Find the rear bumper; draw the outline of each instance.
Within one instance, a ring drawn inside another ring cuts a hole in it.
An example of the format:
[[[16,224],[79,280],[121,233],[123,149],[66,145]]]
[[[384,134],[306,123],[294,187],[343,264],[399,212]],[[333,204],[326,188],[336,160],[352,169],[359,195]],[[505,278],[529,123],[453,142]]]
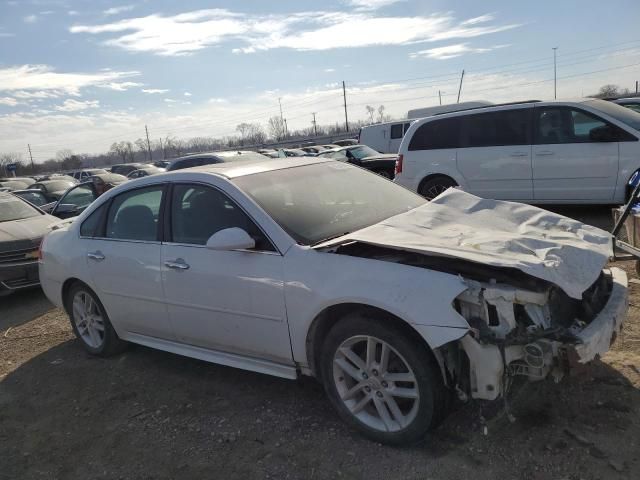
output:
[[[4,292],[22,289],[39,285],[40,281],[39,280],[38,263],[35,259],[31,262],[25,262],[8,265],[4,265],[0,266],[0,291]]]
[[[586,363],[607,352],[621,330],[627,314],[628,306],[628,284],[625,272],[617,268],[611,268],[612,284],[611,294],[605,306],[594,320],[587,326],[575,335],[578,341],[573,347],[580,363]]]

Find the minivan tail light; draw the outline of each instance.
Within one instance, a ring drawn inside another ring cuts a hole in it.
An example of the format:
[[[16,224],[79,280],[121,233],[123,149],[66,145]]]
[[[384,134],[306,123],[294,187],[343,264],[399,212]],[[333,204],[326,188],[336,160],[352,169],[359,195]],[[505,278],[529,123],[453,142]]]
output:
[[[396,160],[395,165],[395,175],[402,173],[403,165],[403,156],[401,153]]]

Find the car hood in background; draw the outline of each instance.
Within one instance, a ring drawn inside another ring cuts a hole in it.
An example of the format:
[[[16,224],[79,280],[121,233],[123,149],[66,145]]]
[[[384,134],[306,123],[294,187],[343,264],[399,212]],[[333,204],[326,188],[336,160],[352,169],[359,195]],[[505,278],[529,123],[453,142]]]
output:
[[[26,219],[0,222],[0,251],[9,251],[18,249],[29,248],[33,245],[34,241],[38,242],[44,235],[50,231],[53,225],[60,222],[60,219],[49,215],[39,215]]]
[[[317,246],[319,248],[354,241],[407,251],[459,258],[491,266],[515,268],[527,274],[555,284],[571,297],[580,299],[582,294],[597,279],[612,253],[611,235],[607,232],[566,217],[526,204],[480,198],[457,189],[449,189],[432,201],[408,212],[391,217],[381,222]]]

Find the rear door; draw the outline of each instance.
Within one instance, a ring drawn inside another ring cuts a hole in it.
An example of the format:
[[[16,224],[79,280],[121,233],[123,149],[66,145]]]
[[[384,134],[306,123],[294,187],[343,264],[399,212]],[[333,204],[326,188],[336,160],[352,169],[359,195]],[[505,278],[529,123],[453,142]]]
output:
[[[534,195],[535,200],[556,201],[613,200],[618,173],[619,148],[617,142],[603,142],[594,140],[591,135],[591,130],[608,125],[605,120],[591,113],[574,107],[564,106],[539,106],[534,109],[533,179]]]
[[[469,114],[461,117],[461,140],[457,155],[457,167],[463,176],[469,192],[482,197],[509,200],[533,200],[531,161],[531,107],[508,109],[493,112]]]

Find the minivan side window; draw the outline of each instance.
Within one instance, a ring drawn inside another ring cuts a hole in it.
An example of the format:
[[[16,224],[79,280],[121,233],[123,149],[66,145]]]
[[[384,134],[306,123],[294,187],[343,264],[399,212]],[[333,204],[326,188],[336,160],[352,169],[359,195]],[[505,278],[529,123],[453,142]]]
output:
[[[479,147],[525,145],[530,144],[530,126],[531,108],[523,109],[507,110],[484,113],[476,113],[462,117],[462,147]]]
[[[418,127],[410,141],[408,151],[422,150],[443,149],[458,148],[460,117],[446,118],[429,121]]]
[[[391,125],[391,129],[390,136],[391,139],[398,139],[403,137],[403,124],[393,124],[395,125]]]
[[[626,136],[626,132],[598,117],[588,112],[582,110],[569,107],[540,107],[535,109],[534,121],[535,133],[535,144],[560,144],[583,143],[598,142],[591,138],[591,132],[595,129],[608,126],[613,129],[619,132],[621,140]]]
[[[115,197],[112,201],[107,218],[106,237],[116,239],[144,241],[156,241],[158,237],[158,225],[160,208],[163,191],[162,184],[149,187],[128,191]]]

